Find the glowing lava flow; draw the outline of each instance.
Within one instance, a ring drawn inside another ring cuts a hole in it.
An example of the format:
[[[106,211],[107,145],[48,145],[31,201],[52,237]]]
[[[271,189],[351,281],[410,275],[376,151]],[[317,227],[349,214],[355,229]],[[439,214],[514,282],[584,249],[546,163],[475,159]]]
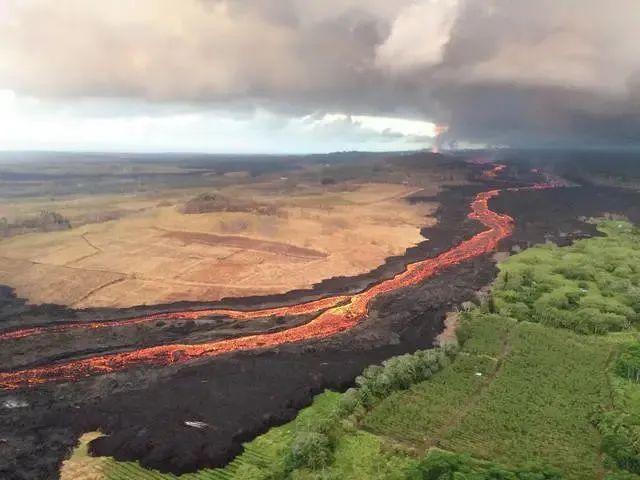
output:
[[[157,321],[184,320],[196,320],[213,316],[222,316],[236,320],[249,320],[274,316],[295,315],[301,315],[313,313],[335,306],[340,303],[348,300],[349,296],[335,296],[309,302],[294,305],[248,311],[228,309],[210,309],[161,313],[123,319],[104,321],[65,323],[57,325],[27,328],[0,333],[0,340],[17,339],[41,334],[62,333],[76,329],[97,329],[109,327],[117,327]]]
[[[163,345],[126,352],[109,354],[12,372],[0,373],[0,388],[11,389],[33,386],[54,381],[70,381],[94,375],[105,374],[143,365],[167,365],[197,358],[212,357],[231,352],[252,350],[265,347],[272,347],[299,341],[326,338],[353,327],[366,318],[372,300],[383,294],[418,283],[446,268],[494,250],[499,241],[509,236],[513,228],[513,219],[507,215],[502,215],[488,209],[488,201],[499,194],[500,189],[479,193],[471,204],[470,218],[477,220],[489,228],[435,257],[409,264],[404,271],[387,280],[382,281],[357,294],[333,297],[297,305],[255,311],[217,310],[169,313],[101,323],[70,324],[51,327],[46,331],[62,331],[73,328],[100,328],[104,326],[115,326],[171,318],[195,318],[218,314],[242,319],[263,317],[270,315],[292,315],[321,311],[321,313],[308,323],[275,333],[258,334],[237,338],[199,344],[181,344]],[[43,332],[37,328],[23,330],[25,336]],[[6,333],[3,338],[20,338],[20,331]]]
[[[490,179],[496,178],[499,173],[503,171],[506,167],[506,165],[500,164],[494,164],[494,167],[489,170],[485,171],[482,176],[485,178]]]

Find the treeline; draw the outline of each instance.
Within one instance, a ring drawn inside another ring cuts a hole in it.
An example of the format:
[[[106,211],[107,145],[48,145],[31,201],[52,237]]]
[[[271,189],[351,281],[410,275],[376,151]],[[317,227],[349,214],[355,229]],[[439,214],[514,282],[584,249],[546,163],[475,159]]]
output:
[[[369,366],[355,379],[356,387],[351,388],[344,393],[335,407],[323,415],[316,417],[294,436],[286,459],[284,477],[294,469],[305,468],[312,470],[321,470],[333,462],[333,451],[340,436],[350,431],[358,416],[364,414],[370,407],[395,391],[407,389],[415,384],[429,379],[434,374],[449,365],[457,350],[455,346],[449,345],[444,347],[428,350],[421,350],[414,353],[393,357],[378,365]]]

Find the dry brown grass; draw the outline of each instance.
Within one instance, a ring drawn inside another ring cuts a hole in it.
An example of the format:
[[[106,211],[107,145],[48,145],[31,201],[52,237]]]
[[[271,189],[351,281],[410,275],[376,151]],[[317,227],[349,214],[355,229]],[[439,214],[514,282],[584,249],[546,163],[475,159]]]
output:
[[[286,193],[265,184],[237,185],[221,189],[225,197],[274,205],[273,215],[252,211],[226,211],[183,215],[180,206],[201,192],[196,189],[172,190],[144,196],[124,195],[86,196],[55,201],[38,199],[14,202],[15,211],[25,215],[46,205],[71,219],[72,230],[21,235],[0,241],[0,282],[16,288],[17,294],[35,303],[50,302],[81,307],[151,304],[183,300],[216,300],[224,297],[277,293],[310,286],[324,279],[339,275],[355,275],[376,267],[388,256],[401,254],[408,247],[422,240],[419,230],[431,221],[428,217],[436,206],[426,204],[410,205],[402,199],[417,189],[407,184],[348,184],[326,187],[301,185]],[[121,212],[112,220],[91,224],[91,218],[105,218],[104,212]]]
[[[98,432],[92,432],[84,434],[80,437],[78,447],[74,449],[71,457],[63,462],[60,472],[60,480],[102,480],[106,477],[103,472],[103,468],[108,461],[106,457],[93,457],[88,454],[88,444],[94,439],[102,435]]]

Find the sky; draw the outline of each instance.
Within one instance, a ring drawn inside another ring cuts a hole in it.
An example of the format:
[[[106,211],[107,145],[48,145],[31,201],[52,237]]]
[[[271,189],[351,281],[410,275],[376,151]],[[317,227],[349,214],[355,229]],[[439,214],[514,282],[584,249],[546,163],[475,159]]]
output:
[[[640,146],[640,1],[634,0],[219,0],[0,0],[0,150],[181,151],[235,153],[300,153],[357,150],[377,151],[496,146],[527,147]]]

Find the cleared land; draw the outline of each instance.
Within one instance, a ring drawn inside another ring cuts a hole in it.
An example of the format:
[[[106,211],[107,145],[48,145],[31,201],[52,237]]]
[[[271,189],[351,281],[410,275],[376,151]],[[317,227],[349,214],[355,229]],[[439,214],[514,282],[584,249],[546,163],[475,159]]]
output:
[[[326,278],[356,275],[373,269],[390,256],[402,254],[407,248],[423,240],[420,229],[433,223],[434,203],[406,203],[405,197],[417,192],[427,196],[433,195],[442,184],[453,183],[461,179],[451,173],[446,179],[427,170],[408,181],[395,169],[390,179],[384,169],[375,174],[368,172],[359,178],[356,172],[306,165],[295,171],[250,177],[248,172],[198,172],[169,186],[155,178],[135,191],[135,175],[178,175],[178,167],[146,165],[123,173],[104,189],[113,190],[124,184],[122,193],[87,193],[89,184],[78,182],[68,187],[72,193],[48,197],[16,195],[1,203],[0,214],[10,226],[36,217],[44,211],[54,212],[69,222],[72,228],[12,235],[0,240],[0,282],[16,289],[17,295],[35,303],[56,303],[80,308],[101,306],[119,307],[187,300],[216,300],[226,297],[280,293],[295,289],[307,288]],[[217,196],[225,199],[220,208],[205,208],[205,213],[192,213],[194,199]],[[23,189],[29,194],[32,182],[28,175]],[[50,167],[43,172],[61,174],[57,168]],[[52,184],[59,188],[59,182],[54,178]],[[194,184],[184,188],[179,182]]]
[[[459,351],[442,350],[395,357],[380,367],[369,367],[356,381],[357,387],[345,393],[325,392],[292,422],[274,429],[246,445],[246,451],[225,469],[205,470],[181,478],[192,480],[209,479],[456,479],[465,480],[514,479],[589,479],[628,480],[638,478],[640,459],[638,432],[640,405],[640,352],[636,327],[640,314],[637,292],[640,282],[640,231],[623,222],[606,222],[600,228],[609,236],[580,241],[570,247],[539,246],[504,262],[490,300],[463,316],[457,333],[461,344]],[[100,459],[100,479],[145,478],[163,480],[177,477],[143,469],[136,463]],[[556,316],[587,318],[583,311],[591,308],[587,322],[551,322],[547,294],[560,291],[555,297]],[[627,316],[628,323],[611,322],[611,308]],[[600,298],[586,306],[574,298],[574,288],[578,288],[583,298]],[[74,456],[65,469],[81,466],[82,456]]]

